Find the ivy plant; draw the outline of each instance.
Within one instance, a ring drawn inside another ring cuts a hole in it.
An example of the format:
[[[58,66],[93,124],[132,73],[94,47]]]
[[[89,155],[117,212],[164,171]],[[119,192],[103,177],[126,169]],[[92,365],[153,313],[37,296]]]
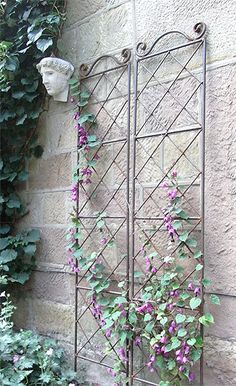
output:
[[[34,257],[36,249],[35,243],[39,240],[39,232],[35,230],[20,232],[16,229],[17,222],[21,217],[27,214],[27,210],[18,192],[19,187],[23,187],[29,176],[27,168],[27,163],[32,156],[38,157],[42,155],[43,149],[37,142],[37,134],[36,130],[38,118],[41,112],[45,94],[36,65],[42,58],[56,52],[56,43],[65,15],[65,0],[9,0],[0,2],[0,12],[1,16],[0,31],[0,99],[1,150],[0,167],[1,192],[0,197],[1,220],[0,233],[2,238],[0,246],[0,269],[5,278],[5,282],[9,280],[23,284],[29,277],[30,272],[34,266]]]

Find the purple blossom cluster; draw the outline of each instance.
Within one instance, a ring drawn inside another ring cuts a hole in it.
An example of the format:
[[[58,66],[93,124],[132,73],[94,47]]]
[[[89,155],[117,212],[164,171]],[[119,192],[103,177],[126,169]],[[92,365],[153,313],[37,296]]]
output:
[[[146,303],[141,306],[137,308],[137,311],[143,314],[147,313],[152,314],[154,310],[154,309],[153,305],[149,302]]]
[[[192,283],[190,282],[188,285],[187,289],[190,291],[193,291],[195,295],[196,296],[200,296],[201,294],[201,288],[197,286],[196,286]]]
[[[176,231],[173,226],[173,219],[171,215],[169,214],[165,214],[164,219],[164,224],[172,240],[173,242],[175,236],[178,240],[178,235]]]

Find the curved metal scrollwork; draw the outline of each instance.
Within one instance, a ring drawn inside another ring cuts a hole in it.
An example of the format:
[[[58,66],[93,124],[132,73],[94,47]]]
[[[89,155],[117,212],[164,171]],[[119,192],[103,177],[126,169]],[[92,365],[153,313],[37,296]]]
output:
[[[198,22],[200,23],[195,24],[193,29],[197,36],[193,37],[192,37],[188,35],[183,32],[177,30],[169,31],[163,34],[155,40],[151,47],[147,50],[147,44],[144,42],[140,42],[136,47],[136,53],[138,57],[144,57],[150,54],[159,41],[165,37],[166,36],[172,34],[177,34],[182,36],[191,42],[202,38],[206,32],[206,24],[202,22]]]
[[[131,57],[131,50],[128,48],[126,48],[122,50],[121,55],[121,59],[119,59],[113,55],[103,55],[97,59],[95,61],[92,65],[83,64],[81,65],[79,70],[82,77],[87,77],[93,70],[98,63],[104,59],[111,58],[116,64],[120,66],[124,65],[129,62],[129,61]]]

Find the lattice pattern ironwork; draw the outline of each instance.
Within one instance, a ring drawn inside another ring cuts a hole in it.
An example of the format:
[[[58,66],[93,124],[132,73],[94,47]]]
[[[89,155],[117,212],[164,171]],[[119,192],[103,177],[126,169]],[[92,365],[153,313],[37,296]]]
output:
[[[161,187],[163,180],[168,180],[174,170],[178,171],[180,179],[179,194],[182,198],[184,207],[190,215],[188,232],[198,239],[204,254],[204,153],[206,56],[205,25],[199,24],[194,27],[198,35],[195,40],[182,33],[173,31],[163,35],[155,41],[149,51],[143,43],[138,44],[135,56],[134,81],[134,91],[131,91],[131,66],[128,50],[123,51],[126,63],[117,62],[114,67],[113,57],[105,56],[96,61],[90,69],[83,65],[83,86],[93,96],[90,110],[94,111],[98,124],[99,147],[95,151],[93,157],[101,156],[102,160],[94,169],[94,184],[80,187],[78,207],[78,214],[84,234],[82,245],[86,252],[101,249],[100,257],[106,267],[107,277],[111,278],[113,283],[112,294],[122,295],[117,283],[126,278],[130,300],[141,300],[140,294],[145,283],[134,276],[136,271],[145,272],[144,262],[141,245],[145,242],[162,257],[166,234],[163,230],[163,208],[165,201]],[[90,289],[87,285],[86,273],[76,275],[75,368],[78,360],[85,360],[106,368],[112,367],[112,357],[103,353],[103,346],[107,342],[114,356],[118,356],[117,343],[105,335],[93,314],[93,301],[86,295]],[[159,369],[155,367],[153,373],[149,372],[146,365],[149,360],[144,346],[128,349],[129,363],[123,366],[129,380],[129,385],[158,385],[160,381]],[[100,242],[101,236],[96,225],[98,211],[106,218],[106,235],[108,242],[101,248]],[[194,271],[193,252],[189,246],[189,258],[183,283],[190,278]],[[200,365],[200,383],[203,384],[203,358]],[[173,46],[176,37],[182,39],[183,43]],[[163,49],[156,51],[158,45],[164,42],[168,38]],[[95,66],[104,66],[100,71],[94,72]]]

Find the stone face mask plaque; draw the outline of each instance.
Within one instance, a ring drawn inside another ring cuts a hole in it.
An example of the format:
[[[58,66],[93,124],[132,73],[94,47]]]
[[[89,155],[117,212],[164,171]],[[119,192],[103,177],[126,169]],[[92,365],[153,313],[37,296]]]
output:
[[[43,83],[49,95],[52,96],[55,101],[67,102],[69,90],[69,84],[68,82],[74,71],[74,68],[72,64],[66,61],[59,58],[49,57],[45,57],[37,64],[37,68],[41,75]]]

